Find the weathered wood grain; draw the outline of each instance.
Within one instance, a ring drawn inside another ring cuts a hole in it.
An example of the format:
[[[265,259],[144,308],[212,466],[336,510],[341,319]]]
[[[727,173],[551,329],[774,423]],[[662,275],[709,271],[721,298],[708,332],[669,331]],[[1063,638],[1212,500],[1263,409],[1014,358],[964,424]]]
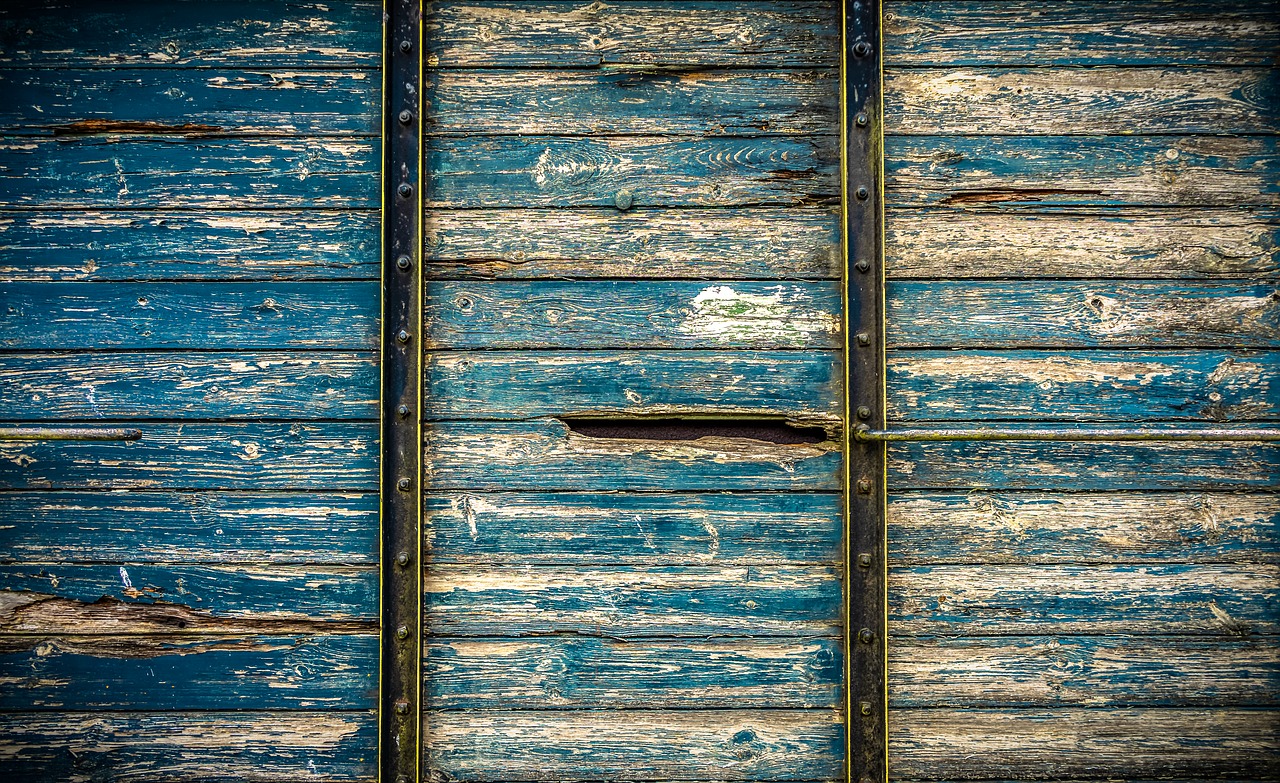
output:
[[[200,282],[169,283],[61,282],[33,283],[0,283],[0,333],[0,347],[29,350],[110,348],[131,350],[172,349],[297,348],[374,350],[378,347],[379,299],[377,282]]]
[[[436,71],[428,78],[427,132],[437,134],[635,134],[714,135],[829,134],[838,127],[839,82],[837,70],[691,70],[641,66],[588,70],[535,71],[525,70]]]
[[[430,634],[450,636],[502,636],[557,633],[624,638],[667,636],[751,635],[756,636],[831,636],[842,622],[840,569],[826,566],[747,566],[559,567],[429,564],[424,573],[424,622]]]
[[[0,14],[0,65],[52,68],[95,67],[155,67],[171,71],[176,67],[262,67],[377,68],[381,53],[381,4],[367,0],[346,0],[340,3],[278,0],[232,0],[215,3],[186,0],[140,3],[133,0],[94,0],[90,3],[54,2],[9,5]]]
[[[777,67],[837,64],[840,34],[838,8],[823,2],[750,2],[726,3],[701,1],[573,4],[508,0],[504,2],[439,2],[425,23],[429,67],[576,67],[635,63],[656,65]]]
[[[281,489],[332,491],[372,491],[377,489],[377,426],[373,423],[332,422],[320,424],[292,423],[248,423],[194,424],[148,423],[142,426],[142,439],[135,442],[0,442],[0,487],[7,489]]]
[[[887,514],[889,558],[893,564],[968,563],[1201,563],[1280,562],[1280,497],[1273,494],[1167,492],[1155,493],[1005,493],[973,492],[958,494],[912,492],[890,495]]]
[[[838,353],[779,351],[722,352],[584,351],[551,352],[487,351],[432,353],[426,358],[424,413],[427,418],[457,418],[510,419],[569,414],[670,415],[711,413],[785,416],[793,420],[838,421],[842,404],[842,370]],[[5,362],[0,356],[0,400],[4,399]]]
[[[437,349],[460,348],[549,348],[582,349],[636,348],[798,348],[829,349],[837,348],[840,325],[840,292],[835,282],[729,282],[725,283],[661,281],[439,281],[426,285],[427,346]]]
[[[1216,778],[1236,776],[1265,780],[1280,771],[1275,711],[1163,708],[1131,709],[1068,708],[1053,710],[902,709],[889,712],[889,756],[896,778],[933,780],[1054,779],[1106,776],[1131,780],[1143,776],[1201,776]]]
[[[0,562],[46,562],[54,552],[61,562],[194,563],[228,564],[275,563],[366,564],[378,562],[378,499],[376,494],[293,493],[47,492],[0,492]]]
[[[1274,136],[1121,136],[1099,137],[1044,136],[982,137],[930,136],[889,136],[885,142],[886,201],[892,205],[944,205],[1035,204],[1160,206],[1193,205],[1216,206],[1239,205],[1275,206],[1280,200],[1280,141]]]
[[[902,351],[889,354],[887,366],[888,418],[903,421],[1002,420],[1121,421],[1175,420],[1239,421],[1280,419],[1280,353],[1208,350],[1188,351]]]
[[[348,211],[190,212],[149,211],[128,213],[95,211],[53,212],[0,212],[0,276],[11,283],[50,280],[89,281],[284,279],[378,279],[379,216],[375,211]]]
[[[427,208],[615,206],[624,190],[633,206],[798,206],[836,203],[839,194],[838,153],[833,136],[794,137],[776,136],[691,139],[676,137],[482,137],[432,137],[425,144]],[[324,199],[358,205],[359,200],[331,187]],[[278,169],[289,169],[288,161],[280,161]],[[0,165],[7,159],[0,146]],[[283,189],[272,198],[284,199]]]
[[[764,710],[584,712],[464,711],[429,711],[423,721],[424,762],[430,773],[461,781],[612,780],[633,777],[641,779],[809,781],[840,776],[842,768],[843,729],[839,713],[832,710]]]
[[[887,287],[887,342],[892,348],[1071,347],[1280,347],[1280,287],[1274,284],[1076,281],[964,281],[897,281]]]
[[[457,493],[424,497],[423,543],[431,563],[457,562],[527,564],[765,564],[840,563],[842,543],[841,498],[835,494],[752,493],[716,494]]]
[[[961,134],[1026,135],[1030,134],[1273,133],[1280,129],[1280,73],[1270,68],[1177,68],[1136,68],[916,69],[887,71],[885,89],[885,133],[936,135]]]
[[[376,777],[377,716],[373,711],[283,711],[180,712],[60,713],[0,713],[0,760],[11,779],[77,782],[102,780],[205,781],[275,781],[293,783],[299,780],[332,781],[372,780]]]
[[[302,208],[376,208],[379,204],[379,160],[377,139],[319,138],[190,139],[167,136],[110,138],[89,136],[73,140],[12,137],[0,142],[0,184],[8,207],[63,208],[151,207],[213,209]]]
[[[329,635],[310,637],[0,637],[0,710],[219,710],[234,709],[371,710],[377,707],[378,643],[377,635]]]
[[[245,354],[219,353],[166,353],[14,354],[0,355],[0,407],[6,420],[147,419],[162,416],[167,419],[288,420],[311,419],[376,420],[378,416],[378,359],[375,353],[281,352]]]
[[[1223,635],[1273,634],[1280,630],[1280,566],[1256,564],[1157,565],[985,565],[898,566],[889,570],[888,597],[890,633],[895,636],[941,635],[962,636],[1047,634],[1137,634]]]
[[[0,108],[0,129],[9,134],[51,134],[60,136],[136,134],[176,134],[184,138],[238,133],[296,135],[378,135],[380,82],[377,73],[359,70],[327,71],[272,70],[248,71],[140,68],[101,70],[0,70],[0,89],[6,97]]]
[[[1182,639],[1175,637],[1073,636],[1053,637],[1017,636],[990,638],[905,638],[890,640],[888,655],[890,710],[917,707],[1037,707],[1076,705],[1092,707],[1132,706],[1271,707],[1280,704],[1280,653],[1271,639],[1235,640]]]
[[[1280,485],[1280,444],[1149,443],[987,442],[896,443],[889,448],[889,485],[891,490],[926,489],[972,490],[985,489],[1015,489],[1076,491],[1269,489]]]
[[[889,209],[886,215],[886,267],[889,278],[1150,278],[1275,277],[1280,269],[1280,216],[1272,209],[1077,210],[1066,213],[997,213],[960,209]]]
[[[424,486],[433,491],[456,489],[489,490],[735,490],[783,490],[830,491],[840,488],[841,452],[836,442],[781,444],[739,437],[704,436],[693,440],[661,440],[591,437],[571,431],[555,419],[523,422],[444,422],[425,425]]]
[[[425,702],[437,709],[683,709],[838,708],[844,659],[838,639],[662,640],[650,642],[557,637],[544,639],[431,639],[427,645],[424,676]]]
[[[1191,6],[1159,0],[1058,0],[1050,6],[1033,0],[934,2],[926,0],[888,0],[884,7],[884,52],[887,66],[926,65],[1168,65],[1178,67],[1198,65],[1273,65],[1280,28],[1275,1],[1241,2],[1237,0],[1208,0]]]
[[[559,277],[583,278],[598,277],[737,279],[830,279],[841,277],[839,214],[830,209],[764,208],[745,210],[724,209],[634,210],[622,213],[613,208],[588,210],[429,210],[424,216],[426,272],[431,277],[454,278],[477,277],[520,278]]]

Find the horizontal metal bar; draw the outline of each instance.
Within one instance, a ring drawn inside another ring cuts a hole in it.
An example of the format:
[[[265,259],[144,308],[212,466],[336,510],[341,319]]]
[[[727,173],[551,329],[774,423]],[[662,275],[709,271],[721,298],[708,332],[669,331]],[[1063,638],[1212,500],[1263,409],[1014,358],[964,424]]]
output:
[[[0,441],[136,441],[142,437],[142,430],[129,428],[106,428],[62,427],[58,428],[40,427],[16,427],[12,428],[0,428]]]
[[[992,426],[958,427],[908,427],[880,430],[860,425],[854,431],[855,440],[862,442],[949,441],[1108,441],[1257,442],[1269,442],[1280,441],[1280,429],[1275,428],[1159,427],[1059,426],[1006,427]]]

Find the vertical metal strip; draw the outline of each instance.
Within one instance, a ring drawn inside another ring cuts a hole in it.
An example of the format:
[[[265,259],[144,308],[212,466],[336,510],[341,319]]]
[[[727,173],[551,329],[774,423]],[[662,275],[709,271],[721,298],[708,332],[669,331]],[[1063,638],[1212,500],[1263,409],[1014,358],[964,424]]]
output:
[[[885,503],[886,449],[883,443],[858,442],[851,437],[851,420],[878,428],[885,426],[884,357],[883,151],[881,12],[879,0],[847,0],[843,3],[842,70],[842,203],[845,253],[846,481],[846,694],[848,779],[853,783],[882,783],[887,780],[886,590]]]
[[[421,456],[420,407],[421,403],[422,281],[420,243],[422,159],[421,138],[421,13],[419,0],[386,0],[383,17],[382,198],[381,485],[380,605],[381,609],[379,729],[379,780],[385,783],[416,783],[419,777],[421,717],[421,565],[420,548]]]

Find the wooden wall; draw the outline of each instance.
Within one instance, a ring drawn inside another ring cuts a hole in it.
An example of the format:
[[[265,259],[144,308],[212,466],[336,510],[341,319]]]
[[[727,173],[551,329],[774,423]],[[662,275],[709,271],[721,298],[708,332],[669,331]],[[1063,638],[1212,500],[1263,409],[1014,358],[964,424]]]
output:
[[[128,424],[144,431],[139,443],[0,443],[0,775],[7,780],[316,780],[372,777],[376,752],[377,618],[378,191],[381,6],[375,2],[155,2],[82,0],[4,5],[0,24],[0,421],[45,424]]]
[[[1280,417],[1280,292],[1276,286],[1280,178],[1277,57],[1280,18],[1275,3],[1065,0],[889,1],[885,7],[889,415],[898,422],[1273,422]],[[895,446],[890,450],[890,625],[891,773],[898,780],[1021,779],[1268,778],[1280,773],[1280,653],[1276,648],[1280,450],[1273,445],[954,444]]]

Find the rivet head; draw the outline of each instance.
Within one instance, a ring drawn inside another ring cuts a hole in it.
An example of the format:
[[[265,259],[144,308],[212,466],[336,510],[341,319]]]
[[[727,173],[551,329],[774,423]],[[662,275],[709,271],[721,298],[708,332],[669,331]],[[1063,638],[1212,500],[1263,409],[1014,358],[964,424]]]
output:
[[[396,338],[399,342],[404,343],[408,342],[410,340],[411,336],[409,332],[403,329],[396,333]]]
[[[858,41],[853,48],[855,56],[864,57],[871,53],[871,45],[865,41]]]
[[[868,478],[864,477],[857,480],[857,491],[861,494],[870,494],[872,489],[872,481]]]
[[[856,414],[858,418],[862,419],[866,419],[870,418],[871,414],[871,409],[867,406],[859,406],[856,410]]]
[[[865,187],[860,187],[855,190],[855,195],[858,200],[865,200],[869,198],[869,190]]]
[[[410,561],[410,557],[407,551],[401,551],[396,556],[396,562],[399,566],[404,567],[408,565]]]
[[[864,568],[868,568],[872,565],[873,561],[872,555],[868,553],[860,553],[857,557],[857,565]]]
[[[859,703],[859,711],[862,716],[870,716],[872,713],[872,703],[864,701]]]
[[[859,272],[864,273],[868,272],[870,270],[871,266],[870,262],[866,260],[860,260],[855,263],[855,267]]]
[[[408,40],[402,40],[399,44],[399,48],[402,53],[409,53],[412,49],[412,42]]]
[[[410,409],[408,405],[402,404],[397,407],[397,413],[401,418],[406,417],[410,414]]]
[[[408,638],[409,634],[409,628],[405,625],[400,625],[395,632],[397,638],[402,640]]]
[[[412,261],[408,255],[400,255],[396,261],[397,266],[400,270],[405,271],[409,270],[412,265]]]
[[[868,628],[861,628],[858,633],[858,639],[861,643],[868,644],[873,643],[875,636],[872,630]]]
[[[403,197],[408,197],[412,194],[413,190],[412,186],[407,183],[403,183],[399,185],[398,190],[399,195]]]
[[[407,715],[409,712],[409,703],[405,700],[398,700],[393,707],[397,715]]]
[[[413,116],[411,111],[407,110],[402,110],[398,116],[399,121],[403,124],[409,124],[412,120]]]
[[[871,343],[871,336],[865,332],[860,332],[856,334],[856,341],[861,346],[869,346]]]
[[[614,203],[617,209],[624,211],[630,209],[633,203],[633,195],[631,191],[626,189],[621,189],[615,195]]]
[[[410,479],[406,478],[402,478],[397,482],[397,486],[400,491],[407,491],[411,488],[411,483]]]
[[[864,112],[859,112],[855,117],[855,124],[859,127],[864,127],[868,124],[869,120],[868,114]]]

